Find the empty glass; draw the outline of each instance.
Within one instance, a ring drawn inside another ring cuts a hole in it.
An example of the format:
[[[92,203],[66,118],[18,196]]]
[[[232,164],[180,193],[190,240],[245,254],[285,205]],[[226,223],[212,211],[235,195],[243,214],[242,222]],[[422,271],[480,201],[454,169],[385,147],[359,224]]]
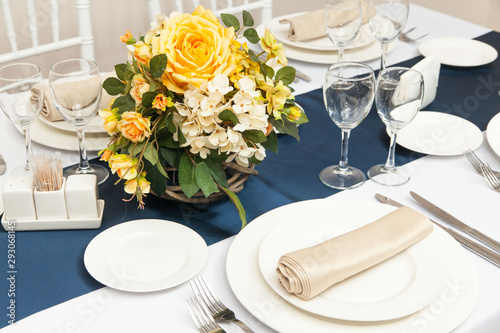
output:
[[[322,170],[319,176],[321,181],[328,186],[339,189],[344,189],[353,188],[362,185],[365,180],[365,176],[361,170],[348,165],[348,142],[351,130],[360,124],[368,114],[373,103],[374,97],[375,76],[373,70],[368,66],[364,64],[353,62],[343,62],[331,65],[326,74],[323,86],[323,93],[325,106],[333,122],[341,129],[342,135],[341,155],[339,164],[328,167]]]
[[[30,175],[32,174],[29,163],[29,158],[32,153],[30,134],[30,126],[36,120],[39,115],[43,105],[44,95],[43,80],[40,68],[34,64],[26,63],[16,63],[0,67],[0,107],[7,117],[17,126],[21,129],[25,137],[26,157],[26,161],[24,165],[15,168],[11,174],[15,176]]]
[[[389,153],[386,163],[371,167],[368,172],[368,176],[374,181],[382,185],[395,186],[404,184],[409,181],[410,176],[402,172],[395,165],[395,151],[397,135],[399,131],[413,120],[419,111],[422,101],[424,88],[423,77],[421,73],[412,69],[401,67],[390,67],[381,72],[377,81],[375,92],[375,102],[378,114],[381,119],[390,131],[391,137]]]
[[[362,14],[361,5],[358,0],[328,0],[326,6],[324,16],[324,23],[327,34],[330,39],[338,49],[338,61],[341,63],[345,47],[355,39],[358,34],[362,21]]]
[[[369,26],[374,36],[381,44],[381,60],[380,71],[386,68],[386,60],[388,43],[392,41],[398,37],[405,25],[408,17],[409,7],[409,0],[369,0],[368,12],[374,14],[369,19]]]
[[[94,117],[99,109],[102,91],[99,71],[96,62],[85,59],[70,59],[61,61],[55,64],[50,68],[49,77],[49,84],[52,98],[55,106],[65,120],[76,128],[79,142],[80,162],[78,166],[74,166],[65,170],[64,175],[67,176],[73,174],[95,174],[99,184],[103,183],[108,177],[109,173],[107,169],[99,165],[89,164],[85,144],[85,135],[84,128]]]

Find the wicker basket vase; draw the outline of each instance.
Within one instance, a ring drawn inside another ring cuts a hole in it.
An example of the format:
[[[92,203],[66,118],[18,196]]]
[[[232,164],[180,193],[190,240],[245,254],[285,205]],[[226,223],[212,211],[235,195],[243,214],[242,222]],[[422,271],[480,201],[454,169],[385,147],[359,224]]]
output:
[[[208,197],[206,197],[201,190],[196,193],[189,199],[183,192],[181,188],[178,184],[177,175],[177,169],[173,167],[167,167],[166,170],[171,180],[167,186],[166,191],[161,196],[161,198],[181,202],[199,204],[205,204],[213,202],[227,196],[225,192],[221,191],[212,194]],[[233,162],[222,162],[228,178],[228,186],[230,190],[236,194],[240,192],[244,187],[244,184],[250,175],[258,175],[258,171],[254,169],[256,165],[252,164],[248,167],[243,167]]]

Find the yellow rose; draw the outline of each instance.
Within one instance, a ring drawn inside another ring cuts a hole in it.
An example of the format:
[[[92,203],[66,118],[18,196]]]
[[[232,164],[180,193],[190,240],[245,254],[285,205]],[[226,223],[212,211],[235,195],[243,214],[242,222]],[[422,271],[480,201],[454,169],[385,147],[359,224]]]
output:
[[[150,192],[150,182],[145,179],[146,172],[142,172],[138,177],[131,179],[127,180],[124,187],[126,193],[133,194],[135,194],[138,189],[140,190],[142,194],[146,194]]]
[[[104,122],[103,126],[109,135],[113,135],[117,130],[117,126],[119,117],[119,115],[107,109],[104,109],[99,111],[100,118],[101,117],[104,121]]]
[[[167,67],[162,77],[164,85],[171,91],[182,94],[187,90],[189,82],[197,87],[210,80],[218,74],[224,74],[229,77],[236,69],[236,62],[230,46],[235,37],[234,28],[224,28],[210,9],[206,10],[200,4],[192,14],[184,14],[172,17],[164,22],[159,36],[151,38],[153,56],[159,54],[166,54],[168,58]]]
[[[133,142],[142,142],[145,138],[150,136],[150,119],[142,117],[141,113],[131,111],[127,111],[122,114],[121,120],[117,123],[117,128],[122,134],[126,138]]]
[[[132,179],[137,177],[137,166],[138,160],[129,156],[125,154],[115,154],[109,158],[109,164],[112,174],[118,173],[117,174],[119,177],[127,180]]]
[[[166,97],[166,96],[162,94],[157,94],[159,95],[156,95],[155,99],[152,104],[152,107],[157,109],[160,110],[165,111],[166,107],[170,107],[174,106],[174,102],[173,104],[171,97]]]
[[[144,65],[148,65],[152,57],[151,50],[149,45],[141,41],[138,42],[134,44],[135,48],[133,54],[137,61],[138,62]]]
[[[133,79],[131,83],[132,89],[131,87],[130,93],[131,97],[136,101],[137,106],[141,104],[142,102],[142,95],[150,90],[150,86],[149,85],[145,80],[143,76],[139,74],[138,74],[133,77]]]

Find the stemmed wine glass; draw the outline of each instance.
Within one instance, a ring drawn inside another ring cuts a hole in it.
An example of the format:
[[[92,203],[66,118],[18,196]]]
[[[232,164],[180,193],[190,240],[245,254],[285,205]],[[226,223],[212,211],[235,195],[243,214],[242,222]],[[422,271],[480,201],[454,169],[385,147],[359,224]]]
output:
[[[55,106],[65,120],[76,128],[79,143],[80,159],[79,165],[71,167],[65,170],[64,175],[67,176],[73,174],[95,174],[99,185],[108,178],[109,174],[108,170],[100,165],[90,164],[88,160],[85,144],[85,135],[84,128],[95,116],[99,108],[102,92],[100,75],[96,62],[85,59],[68,59],[56,63],[50,68],[49,77],[49,83],[51,95]]]
[[[26,163],[14,169],[11,175],[18,176],[27,176],[32,174],[29,163],[29,158],[32,153],[30,134],[30,126],[38,117],[43,106],[44,96],[43,80],[40,68],[34,64],[26,63],[16,63],[0,67],[0,107],[7,117],[16,125],[20,127],[25,137],[26,157]]]
[[[342,189],[354,188],[363,184],[365,180],[363,172],[356,168],[348,166],[348,142],[351,130],[361,123],[368,114],[373,103],[374,97],[375,76],[373,70],[368,66],[364,64],[353,62],[341,62],[330,66],[327,72],[324,80],[323,89],[324,103],[329,114],[334,123],[341,129],[342,135],[342,140],[340,161],[338,165],[330,166],[322,170],[319,177],[324,184],[333,188]]]
[[[379,116],[389,130],[391,135],[389,154],[385,164],[376,165],[370,168],[367,175],[374,181],[382,185],[395,186],[404,184],[409,181],[410,176],[402,172],[395,165],[395,151],[397,135],[399,131],[413,120],[419,111],[423,97],[424,85],[422,73],[412,69],[401,67],[390,67],[381,72],[377,81],[375,92],[375,102]]]
[[[328,0],[326,6],[324,14],[324,23],[327,34],[330,39],[338,49],[338,61],[341,63],[345,47],[355,39],[360,29],[362,21],[362,14],[361,5],[359,0]]]
[[[374,15],[369,18],[369,26],[374,36],[381,44],[381,61],[380,70],[385,69],[388,44],[390,42],[398,37],[405,25],[408,17],[409,7],[409,0],[369,0],[368,13],[374,13]]]

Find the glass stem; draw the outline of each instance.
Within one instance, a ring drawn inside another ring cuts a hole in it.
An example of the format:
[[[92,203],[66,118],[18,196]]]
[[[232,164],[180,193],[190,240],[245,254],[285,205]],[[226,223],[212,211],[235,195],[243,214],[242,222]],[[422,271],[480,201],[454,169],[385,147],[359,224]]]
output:
[[[85,146],[85,136],[84,129],[80,127],[77,127],[77,134],[79,143],[79,147],[80,159],[79,167],[76,172],[85,173],[92,170],[88,161],[87,154]]]
[[[397,131],[395,131],[391,130],[391,135],[389,152],[387,160],[384,167],[386,169],[394,169],[395,167],[395,152],[397,135]]]
[[[386,68],[386,58],[388,46],[388,43],[386,42],[381,42],[381,59],[380,70],[382,70]]]
[[[338,62],[342,62],[344,51],[344,47],[340,46],[338,48]]]
[[[351,129],[341,129],[342,133],[341,153],[339,165],[339,169],[345,173],[348,169],[348,143]]]
[[[29,157],[33,154],[32,149],[30,135],[29,127],[28,129],[24,129],[24,127],[22,130],[25,138],[25,142],[26,158],[26,162],[24,170],[27,171],[31,170],[30,169],[29,161]]]

